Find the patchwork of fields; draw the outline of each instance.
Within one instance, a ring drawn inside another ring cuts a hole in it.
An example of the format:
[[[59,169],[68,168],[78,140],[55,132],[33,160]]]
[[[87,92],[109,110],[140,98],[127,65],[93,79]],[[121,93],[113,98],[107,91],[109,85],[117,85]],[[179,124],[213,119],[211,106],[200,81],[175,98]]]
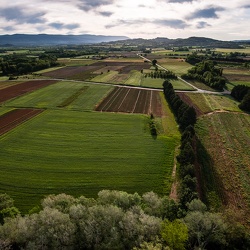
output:
[[[129,99],[123,98],[121,104],[129,107],[132,102],[138,102],[137,114],[120,114],[115,112],[99,112],[93,111],[112,98],[110,94],[115,93],[117,88],[107,85],[88,84],[83,82],[63,81],[54,82],[38,89],[32,87],[37,85],[35,80],[30,82],[17,84],[3,89],[14,88],[20,89],[30,84],[32,91],[27,91],[21,95],[17,91],[15,96],[11,96],[2,103],[0,109],[0,127],[9,128],[0,136],[0,155],[1,159],[0,178],[0,192],[6,192],[15,200],[15,204],[22,212],[26,212],[39,203],[44,196],[50,194],[66,193],[76,196],[84,195],[88,197],[95,197],[101,189],[114,189],[142,193],[152,190],[160,194],[165,194],[169,193],[172,181],[171,177],[175,154],[175,149],[179,142],[180,135],[173,117],[161,114],[163,100],[157,91],[143,90],[136,90],[128,88],[120,88],[126,97],[130,96],[127,91],[136,91],[134,97]],[[148,125],[148,116],[144,115],[145,107],[150,108],[158,115],[157,121],[158,136],[153,138],[150,133]],[[36,116],[30,119],[33,112],[38,112]],[[172,124],[164,120],[171,118]],[[139,92],[143,99],[138,98]],[[167,123],[169,128],[164,128]],[[169,135],[166,131],[172,131]]]

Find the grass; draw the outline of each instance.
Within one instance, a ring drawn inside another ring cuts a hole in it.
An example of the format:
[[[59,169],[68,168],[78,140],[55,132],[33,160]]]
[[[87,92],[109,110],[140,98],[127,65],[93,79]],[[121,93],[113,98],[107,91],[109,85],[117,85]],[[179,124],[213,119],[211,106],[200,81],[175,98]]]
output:
[[[91,81],[96,82],[105,82],[103,83],[107,82],[111,83],[113,78],[118,74],[118,71],[108,71],[110,72],[106,72],[95,77],[91,79]]]
[[[63,66],[59,66],[61,67],[53,67],[38,71],[37,71],[32,74],[41,74],[53,71],[63,68],[65,67]]]
[[[227,84],[227,88],[230,90],[232,90],[234,86],[239,85],[246,85],[250,87],[250,73],[249,69],[245,68],[233,67],[231,68],[224,68],[223,71],[223,75],[228,79],[229,83]]]
[[[218,177],[216,181],[222,183],[223,191],[226,195],[225,195],[227,202],[239,210],[243,209],[245,213],[249,213],[250,197],[250,183],[249,185],[250,167],[249,163],[250,155],[249,147],[250,145],[250,116],[246,114],[224,113],[218,113],[210,116],[206,116],[198,120],[197,129],[198,134],[202,142],[212,159],[214,170]]]
[[[217,90],[212,88],[205,84],[196,80],[186,80],[194,86],[202,90],[212,91],[215,92],[215,91],[220,92],[218,91]]]
[[[58,61],[61,64],[67,66],[83,66],[92,64],[98,61],[90,59],[71,58],[59,58]]]
[[[12,110],[12,108],[0,107],[0,116]]]
[[[243,49],[242,48],[238,49],[233,49],[229,48],[231,49],[223,48],[218,48],[214,49],[217,51],[215,52],[227,53],[231,53],[229,52],[235,53],[233,52],[246,53],[246,54],[250,53],[250,47],[247,47]]]
[[[192,68],[193,66],[187,63],[181,59],[177,59],[166,58],[162,59],[157,60],[160,65],[169,70],[172,71],[179,76],[180,76],[185,73],[187,73],[188,69]]]
[[[93,110],[95,106],[101,99],[105,97],[112,88],[112,86],[108,86],[80,83],[82,82],[75,82],[61,81],[57,83],[38,90],[5,103],[5,106],[14,107],[23,107],[44,108],[48,108],[53,109],[57,108],[66,100],[71,97],[75,95],[75,98],[73,98],[71,103],[65,108],[69,109],[80,110]],[[87,90],[82,92],[78,95],[79,91],[86,86]]]
[[[142,83],[142,76],[141,72],[134,70],[133,69],[130,73],[130,77],[126,80],[124,84],[129,85],[140,86]]]
[[[188,90],[193,91],[194,89],[193,87],[178,79],[174,80],[170,80],[170,81],[172,84],[174,89],[177,90]]]
[[[197,133],[200,139],[202,144],[211,158],[211,161],[214,179],[218,186],[220,186],[222,191],[219,195],[225,204],[230,204],[231,209],[240,217],[242,221],[246,222],[248,219],[250,211],[250,185],[249,181],[250,173],[250,153],[249,149],[250,145],[250,116],[243,113],[239,114],[227,112],[225,113],[218,113],[200,118],[196,126]],[[209,179],[208,175],[211,175],[211,170],[209,174],[204,171],[203,170],[204,179],[209,192]]]
[[[199,107],[199,108],[203,113],[207,113],[220,110],[218,111],[224,110],[224,111],[243,112],[238,108],[239,103],[230,96],[216,95],[209,94],[191,93],[186,93],[187,97],[188,95],[192,101],[195,105]]]
[[[146,126],[146,117],[142,115],[134,115],[58,110],[47,110],[35,118],[23,124],[1,137],[0,150],[1,163],[0,176],[0,192],[6,192],[15,200],[15,204],[22,212],[26,212],[39,203],[44,196],[50,194],[66,193],[77,196],[82,195],[95,198],[99,190],[106,189],[114,189],[142,193],[152,190],[160,194],[170,190],[165,183],[167,178],[171,179],[174,156],[174,150],[178,141],[174,137],[158,135],[157,139],[152,138]]]

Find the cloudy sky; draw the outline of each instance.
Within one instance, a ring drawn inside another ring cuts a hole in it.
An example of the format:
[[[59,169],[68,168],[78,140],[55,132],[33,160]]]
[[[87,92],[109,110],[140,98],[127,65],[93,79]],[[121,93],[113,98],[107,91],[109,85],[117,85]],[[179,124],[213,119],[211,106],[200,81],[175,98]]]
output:
[[[250,4],[249,0],[144,0],[14,0],[0,0],[0,34],[14,34],[18,33],[33,34],[39,34],[43,33],[52,34],[87,34],[127,36],[131,38],[153,38],[157,37],[180,38],[186,38],[192,36],[203,36],[223,40],[250,39]]]

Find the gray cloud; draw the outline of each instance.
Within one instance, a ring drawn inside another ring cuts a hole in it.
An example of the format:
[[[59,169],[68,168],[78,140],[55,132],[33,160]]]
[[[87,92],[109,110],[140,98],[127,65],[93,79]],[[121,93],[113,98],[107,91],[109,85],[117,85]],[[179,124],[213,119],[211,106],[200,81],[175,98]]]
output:
[[[201,21],[202,22],[198,22],[196,26],[196,28],[201,29],[211,26],[209,23]]]
[[[217,12],[219,11],[223,11],[225,9],[221,7],[209,7],[204,9],[198,10],[196,11],[191,14],[192,15],[187,16],[187,19],[191,19],[206,18],[214,18],[214,19],[218,18]]]
[[[78,28],[81,26],[78,24],[65,24],[58,22],[53,22],[55,23],[50,23],[49,26],[54,28],[58,30],[67,29],[71,30],[74,29]]]
[[[168,0],[169,3],[181,3],[192,2],[195,0]]]
[[[174,3],[184,3],[196,1],[194,0],[156,0],[159,2]]]
[[[245,5],[241,7],[243,8],[248,9],[250,8],[250,4],[249,5]]]
[[[4,18],[9,21],[17,21],[20,23],[29,23],[31,24],[42,23],[45,21],[43,17],[46,14],[42,12],[36,13],[30,14],[32,13],[25,13],[24,8],[18,7],[11,7],[9,8],[0,8],[0,15]]]
[[[114,23],[107,25],[106,24],[106,28],[110,28],[118,26],[124,26],[139,25],[143,24],[148,23],[156,24],[157,25],[170,27],[176,29],[183,29],[189,26],[187,23],[181,20],[177,19],[157,19],[153,20],[147,19],[141,19],[139,20],[119,20],[115,23]]]
[[[158,20],[154,20],[153,23],[163,26],[165,26],[176,29],[183,29],[189,26],[187,23],[182,20],[176,19],[156,19]]]
[[[95,9],[101,6],[113,4],[115,0],[81,0],[81,3],[79,5],[80,9],[81,9],[87,12],[88,11]]]
[[[101,11],[97,13],[99,13],[99,14],[106,17],[111,17],[109,16],[113,15],[113,12],[107,11]]]

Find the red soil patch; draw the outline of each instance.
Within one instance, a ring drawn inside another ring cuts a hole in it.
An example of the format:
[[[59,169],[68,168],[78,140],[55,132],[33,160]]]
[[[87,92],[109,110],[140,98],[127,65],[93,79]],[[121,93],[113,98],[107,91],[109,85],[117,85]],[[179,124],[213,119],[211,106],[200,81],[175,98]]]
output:
[[[42,112],[43,112],[43,110],[35,109],[15,109],[1,116],[0,117],[0,135],[1,135],[11,130],[19,125],[24,122],[28,120]]]
[[[98,65],[104,67],[120,67],[119,74],[127,74],[132,70],[137,70],[139,71],[143,69],[148,69],[152,66],[148,63],[144,63],[138,62],[139,63],[131,62],[98,62],[91,65]]]
[[[188,96],[184,93],[178,93],[179,97],[187,104],[190,106],[192,106],[195,110],[198,117],[204,114],[204,113],[197,105],[193,103],[189,96]]]
[[[114,112],[135,113],[149,114],[153,113],[156,116],[162,116],[162,108],[159,94],[157,91],[141,89],[131,88],[117,87],[97,106],[96,111]]]
[[[35,80],[33,81],[29,81],[25,82],[3,89],[0,90],[0,103],[1,103],[8,100],[25,94],[32,91],[36,90],[54,83],[58,81],[52,80]]]
[[[44,73],[42,75],[50,77],[59,78],[70,78],[73,76],[83,73],[90,73],[97,70],[101,68],[101,66],[99,65],[92,65],[88,66],[72,66],[66,67],[52,71]]]

